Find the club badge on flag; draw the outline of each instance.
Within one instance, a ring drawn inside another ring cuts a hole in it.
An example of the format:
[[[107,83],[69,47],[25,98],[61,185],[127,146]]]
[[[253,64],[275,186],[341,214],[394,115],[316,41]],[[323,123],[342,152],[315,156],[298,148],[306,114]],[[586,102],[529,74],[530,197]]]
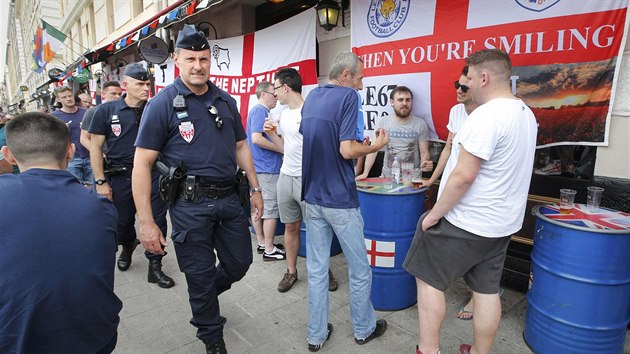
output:
[[[395,265],[395,242],[380,241],[365,239],[365,245],[366,245],[368,261],[371,266],[389,268],[393,268]]]
[[[179,130],[182,137],[186,142],[190,143],[194,137],[194,126],[192,122],[182,122],[179,126]]]
[[[111,128],[113,133],[116,137],[119,137],[121,133],[122,129],[121,128],[121,124],[111,124]]]

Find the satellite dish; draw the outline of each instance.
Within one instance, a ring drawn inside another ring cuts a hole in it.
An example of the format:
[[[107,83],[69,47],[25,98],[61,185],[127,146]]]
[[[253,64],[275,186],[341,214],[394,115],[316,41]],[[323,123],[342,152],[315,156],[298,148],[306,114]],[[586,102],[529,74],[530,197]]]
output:
[[[167,60],[170,54],[168,46],[162,39],[155,36],[152,36],[142,40],[138,45],[139,51],[141,55],[144,60],[150,63],[156,64],[160,64]]]
[[[54,82],[59,81],[59,78],[58,78],[64,71],[58,68],[53,68],[49,70],[48,71],[48,78]]]

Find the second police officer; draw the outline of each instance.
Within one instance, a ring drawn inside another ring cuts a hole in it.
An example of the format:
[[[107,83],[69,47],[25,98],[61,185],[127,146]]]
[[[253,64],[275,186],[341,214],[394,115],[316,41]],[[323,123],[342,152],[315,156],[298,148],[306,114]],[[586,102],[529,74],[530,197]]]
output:
[[[246,142],[246,135],[234,99],[208,80],[211,56],[209,44],[202,32],[198,32],[193,25],[185,25],[178,35],[174,59],[181,73],[174,83],[161,90],[146,107],[136,143],[133,177],[133,191],[140,221],[140,236],[143,246],[151,252],[161,252],[166,243],[164,232],[158,228],[152,216],[150,198],[151,193],[150,176],[152,166],[158,157],[171,168],[177,166],[185,169],[186,174],[177,198],[170,204],[170,214],[173,228],[172,237],[180,269],[186,277],[192,314],[191,324],[197,327],[197,337],[205,343],[207,353],[226,353],[222,330],[226,319],[220,315],[218,296],[245,275],[252,261],[251,237],[248,228],[247,217],[237,194],[235,179],[238,164],[245,172],[252,188],[251,201],[255,219],[259,219],[263,211],[263,202],[250,151]]]
[[[103,103],[96,111],[88,130],[91,134],[90,155],[97,193],[112,200],[118,212],[118,223],[117,228],[118,244],[123,246],[117,262],[118,269],[125,272],[131,265],[132,254],[137,244],[135,226],[136,211],[131,188],[131,179],[135,149],[134,145],[138,132],[138,128],[144,107],[149,98],[150,86],[150,76],[141,64],[134,63],[127,66],[124,73],[123,87],[127,92],[119,99]],[[161,271],[163,253],[153,253],[145,251],[145,255],[149,262],[147,282],[156,284],[163,288],[169,288],[175,285],[174,280]],[[157,188],[159,172],[153,171],[153,192],[151,200],[154,217],[163,233],[167,232],[166,214],[168,205],[160,199]],[[106,144],[105,155],[108,161],[109,175],[105,175],[103,152]]]

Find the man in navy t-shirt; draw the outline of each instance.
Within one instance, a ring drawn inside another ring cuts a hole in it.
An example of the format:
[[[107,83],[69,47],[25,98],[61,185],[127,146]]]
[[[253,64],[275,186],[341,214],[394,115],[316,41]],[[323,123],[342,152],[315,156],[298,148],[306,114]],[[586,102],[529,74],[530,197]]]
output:
[[[383,129],[376,131],[374,142],[370,145],[356,142],[357,112],[360,101],[355,90],[362,90],[363,64],[361,59],[352,53],[342,53],[334,60],[329,77],[330,84],[315,89],[308,94],[303,107],[300,131],[303,136],[302,195],[306,203],[307,257],[309,300],[308,347],[310,351],[318,351],[332,333],[332,326],[328,321],[328,273],[330,249],[333,231],[338,237],[348,263],[349,275],[351,319],[355,340],[358,344],[364,344],[384,333],[387,327],[386,320],[377,320],[370,298],[372,277],[370,267],[367,261],[363,229],[363,220],[360,212],[353,167],[353,159],[378,151],[389,142],[387,134]]]
[[[75,145],[76,150],[73,158],[68,165],[68,171],[76,177],[81,182],[85,185],[92,185],[94,180],[90,160],[89,151],[80,144],[80,134],[81,132],[80,125],[86,110],[76,105],[76,102],[71,88],[64,86],[56,89],[56,94],[57,100],[61,103],[62,108],[51,113],[66,123],[70,131],[71,136],[71,140]]]

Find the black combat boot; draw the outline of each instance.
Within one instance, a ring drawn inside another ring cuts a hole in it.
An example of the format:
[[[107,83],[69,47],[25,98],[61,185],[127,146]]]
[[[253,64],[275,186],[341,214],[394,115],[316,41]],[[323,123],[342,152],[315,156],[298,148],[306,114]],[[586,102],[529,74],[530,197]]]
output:
[[[169,288],[174,287],[175,283],[172,278],[164,274],[164,273],[161,269],[162,265],[161,260],[155,259],[151,259],[149,264],[148,271],[148,275],[147,279],[149,283],[157,283],[158,286],[162,288]]]
[[[219,338],[221,339],[214,340],[204,341],[204,343],[206,347],[206,353],[209,354],[227,354],[227,352],[223,338]]]
[[[122,250],[117,262],[118,269],[122,271],[126,271],[130,267],[132,259],[132,255],[135,249],[140,242],[136,239],[130,244],[122,246]]]

